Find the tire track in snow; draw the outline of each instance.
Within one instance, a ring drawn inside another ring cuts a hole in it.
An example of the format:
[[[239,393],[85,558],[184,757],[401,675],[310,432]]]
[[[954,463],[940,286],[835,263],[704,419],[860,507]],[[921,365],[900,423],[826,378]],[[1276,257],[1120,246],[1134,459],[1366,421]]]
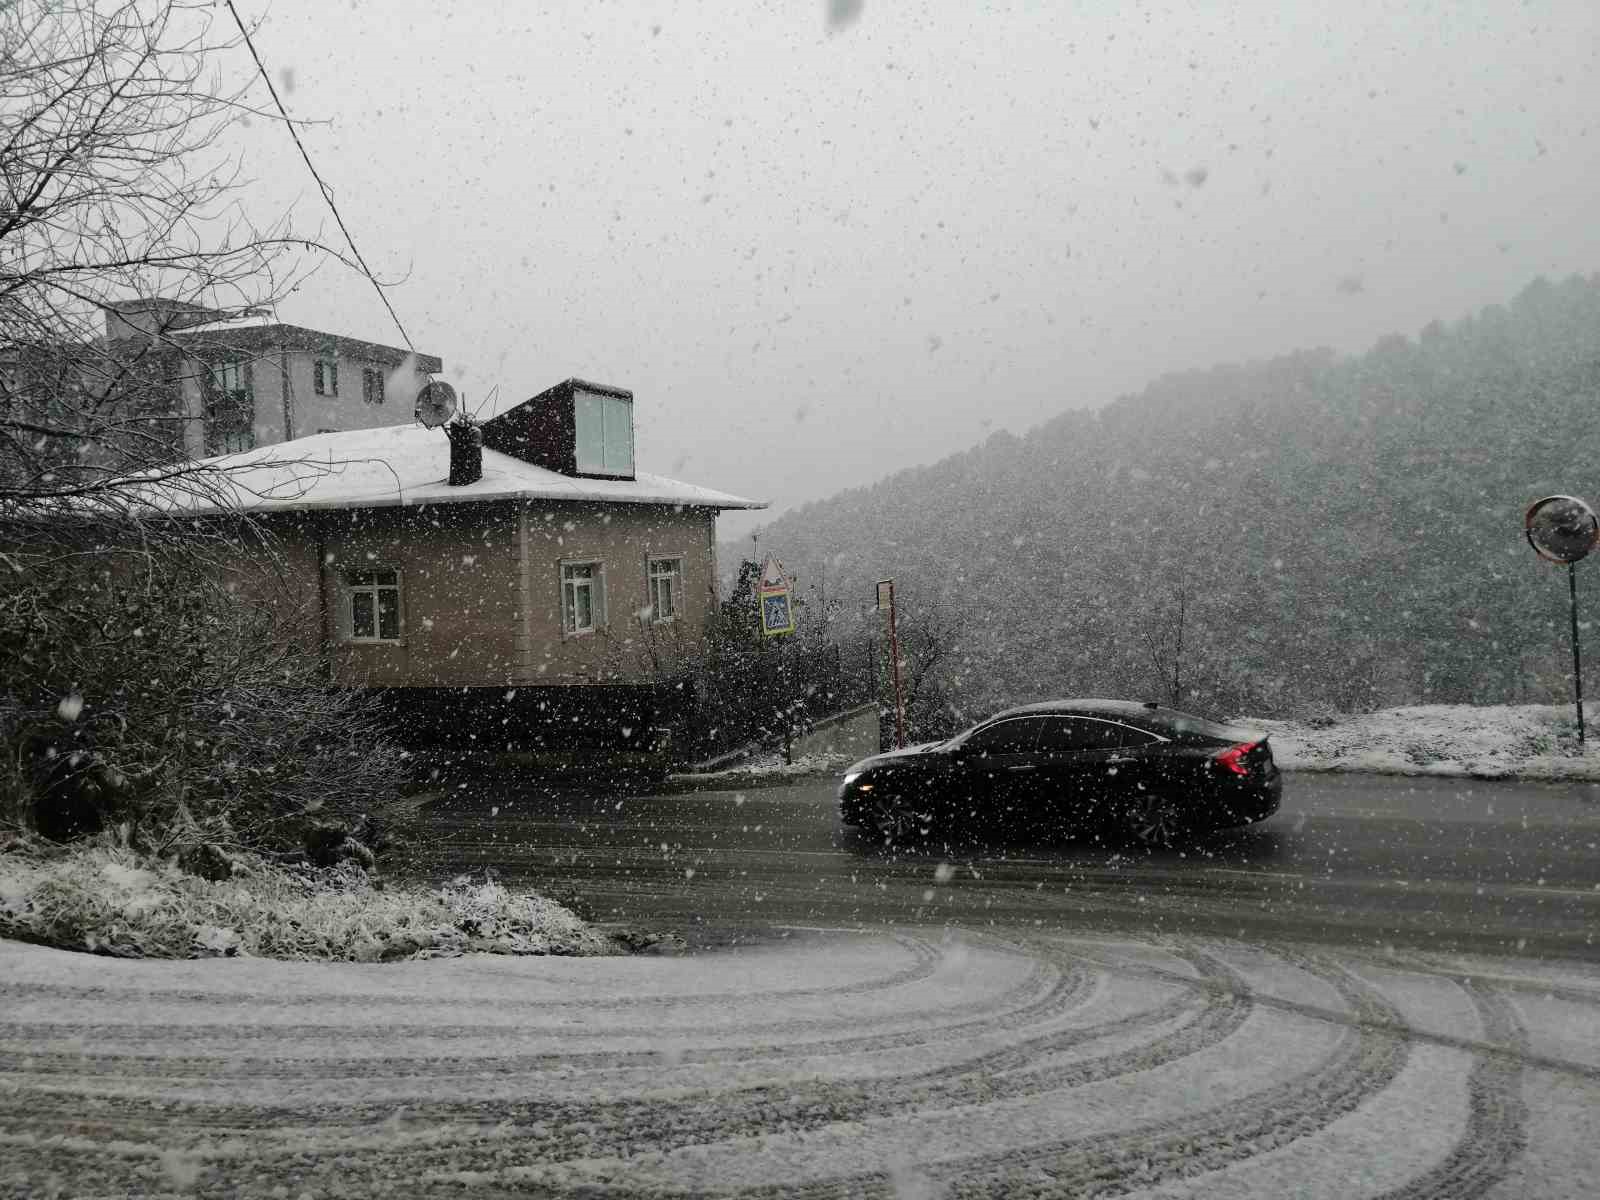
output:
[[[348,1053],[347,1038],[372,1051],[382,1033],[330,1022],[252,1026],[253,1015],[275,1000],[270,988],[173,994],[90,1026],[0,1023],[0,1196],[186,1193],[241,1195],[472,1196],[739,1195],[781,1199],[1117,1195],[1162,1185],[1204,1196],[1208,1173],[1270,1153],[1280,1163],[1299,1143],[1386,1092],[1418,1041],[1474,1053],[1455,1112],[1467,1127],[1438,1162],[1387,1197],[1406,1200],[1480,1195],[1505,1179],[1530,1140],[1521,1084],[1531,1038],[1497,977],[1386,960],[1385,965],[1472,999],[1446,1024],[1414,1030],[1380,983],[1345,968],[1361,956],[1181,939],[1096,941],[1018,931],[1014,939],[974,933],[883,942],[912,963],[836,986],[725,988],[739,957],[707,962],[704,989],[651,999],[679,1049],[639,1048],[638,1005],[593,999],[543,1008],[504,982],[469,996],[447,1025],[410,1020],[395,1033],[427,1039],[430,1052],[407,1056],[403,1039],[374,1060]],[[121,963],[65,959],[68,994],[128,997]],[[1242,1063],[1227,1099],[1190,1113],[1165,1080],[1192,1079]],[[418,1015],[450,1012],[427,982],[451,978],[444,962],[403,997]],[[785,980],[827,971],[830,942],[799,945]],[[387,1102],[362,1095],[361,1082],[410,1086],[416,1096]],[[909,1001],[898,1027],[882,980],[896,976]],[[1289,1047],[1315,1029],[1295,1059],[1261,1059],[1260,1047]],[[568,968],[549,959],[524,968],[545,981]],[[1567,1063],[1573,1086],[1595,1089],[1596,1073]],[[575,1053],[527,1048],[571,1034]],[[367,987],[331,994],[342,1016]],[[274,1061],[266,1047],[287,1034],[289,1060]],[[36,1006],[46,995],[19,983],[11,993]],[[847,1152],[856,1143],[898,1149],[872,1157]],[[915,1166],[929,1130],[945,1138]],[[517,1049],[496,1058],[492,1046],[503,1036]],[[191,1083],[216,1099],[180,1098]],[[143,1052],[119,1052],[116,1030]],[[187,1052],[196,1035],[218,1052]],[[617,980],[638,984],[638,961]],[[1574,1002],[1600,994],[1568,986]],[[273,963],[248,967],[270,980]],[[789,1002],[806,1015],[783,1020]],[[752,1006],[771,1017],[750,1024]]]
[[[1057,964],[1040,960],[1019,986],[976,1002],[939,1007],[937,1026],[822,1040],[776,1041],[770,1044],[663,1051],[659,1049],[555,1052],[522,1055],[472,1054],[394,1058],[334,1057],[326,1052],[331,1044],[370,1039],[388,1043],[414,1037],[438,1041],[442,1031],[422,1025],[372,1034],[342,1026],[295,1026],[236,1031],[251,1040],[287,1038],[316,1051],[315,1058],[298,1056],[280,1061],[256,1057],[105,1053],[76,1050],[37,1051],[18,1049],[0,1052],[0,1070],[110,1078],[182,1079],[194,1077],[303,1078],[309,1070],[324,1079],[412,1078],[420,1072],[445,1078],[594,1068],[692,1066],[857,1055],[924,1046],[934,1041],[1022,1028],[1055,1019],[1078,1007],[1096,980],[1076,963]],[[0,1026],[0,1044],[25,1042],[28,1038],[61,1041],[60,1025]],[[837,1028],[835,1021],[785,1021],[755,1027],[769,1035],[790,1035],[815,1028]],[[167,1028],[165,1042],[220,1034],[217,1026]],[[96,1029],[73,1039],[123,1041],[134,1031],[148,1032],[149,1026],[119,1026],[109,1038]],[[225,1105],[194,1105],[197,1120],[219,1123],[229,1119]],[[483,1038],[482,1027],[462,1026],[448,1029],[448,1036],[466,1042]],[[610,1036],[642,1036],[660,1031],[609,1027]],[[351,1112],[352,1123],[372,1118],[369,1112]],[[237,1115],[253,1114],[254,1108],[241,1107]],[[688,1029],[682,1035],[692,1037],[702,1031]]]
[[[999,1153],[980,1153],[919,1169],[916,1182],[934,1194],[954,1198],[1067,1197],[1120,1195],[1179,1178],[1201,1175],[1278,1147],[1325,1126],[1386,1086],[1398,1073],[1405,1060],[1405,1045],[1398,1039],[1346,1030],[1333,1053],[1312,1070],[1256,1092],[1242,1102],[1180,1119],[1137,1125],[1127,1130]],[[740,1193],[783,1200],[826,1200],[858,1196],[894,1200],[906,1191],[905,1180],[887,1172],[864,1177],[823,1181],[807,1186]],[[1304,966],[1334,985],[1358,1015],[1366,1020],[1382,1020],[1399,1015],[1377,992],[1338,967],[1318,964],[1309,956],[1298,956]],[[1230,986],[1243,998],[1251,993],[1241,977],[1230,971]],[[1217,979],[1203,976],[1200,982],[1211,992]]]
[[[914,1030],[741,1047],[716,1047],[667,1052],[658,1049],[548,1052],[484,1055],[346,1056],[316,1059],[320,1073],[332,1077],[339,1066],[356,1078],[404,1078],[421,1070],[444,1077],[515,1071],[542,1072],[594,1067],[713,1064],[869,1053],[924,1044],[928,1032]],[[125,1052],[97,1054],[80,1051],[39,1051],[9,1048],[8,1044],[60,1041],[60,1025],[0,1023],[0,1073],[24,1068],[37,1072],[121,1077],[130,1073],[168,1077],[241,1075],[256,1079],[301,1077],[307,1069],[305,1060],[234,1055],[188,1056]],[[1059,969],[1042,961],[1018,987],[998,997],[969,1004],[941,1007],[939,1016],[968,1018],[939,1028],[942,1036],[1014,1028],[1037,1022],[1076,1004],[1095,979],[1076,962]],[[283,1025],[251,1030],[226,1029],[229,1040],[289,1041],[314,1045],[364,1043],[386,1046],[408,1040],[471,1042],[484,1036],[482,1026],[389,1026],[375,1033],[338,1025]],[[150,1026],[129,1024],[75,1029],[75,1041],[145,1045]],[[789,1021],[739,1027],[742,1033],[791,1034],[809,1028],[836,1028],[838,1021]],[[215,1037],[220,1031],[216,1025],[166,1027],[154,1044]],[[608,1036],[660,1037],[660,1028],[612,1026]]]
[[[444,1121],[469,1125],[505,1123],[545,1131],[523,1136],[524,1144],[539,1143],[548,1157],[559,1159],[562,1127],[581,1126],[586,1130],[584,1152],[613,1151],[632,1142],[636,1126],[650,1116],[673,1127],[673,1137],[656,1142],[658,1149],[737,1134],[751,1124],[794,1129],[888,1114],[908,1107],[983,1103],[1119,1073],[1132,1058],[1167,1060],[1225,1037],[1242,1018],[1226,1007],[1200,1005],[1193,996],[1181,996],[1151,1009],[1017,1041],[993,1051],[965,1057],[953,1064],[865,1081],[813,1082],[777,1089],[765,1084],[673,1099],[621,1100],[592,1105],[485,1101],[438,1104],[425,1101],[406,1105],[407,1122]],[[1064,1017],[1080,1003],[1085,987],[1082,971],[1063,971],[1043,1004],[1031,1006],[1018,1019],[933,1028],[897,1044],[915,1047],[1008,1028],[1025,1028]],[[1092,1059],[1050,1071],[1009,1077],[1038,1057],[1198,1013],[1200,1018],[1153,1044],[1104,1060]],[[238,1125],[255,1116],[257,1129],[297,1129],[304,1119],[298,1111],[258,1113],[253,1110],[179,1102],[167,1104],[168,1111],[187,1112],[195,1125]],[[386,1117],[393,1106],[354,1105],[328,1117],[322,1127],[369,1125]],[[101,1122],[138,1121],[139,1103],[110,1099],[100,1107]]]
[[[142,1001],[153,996],[163,1002],[182,1003],[198,1008],[234,1006],[251,996],[227,991],[167,990],[151,993],[137,986],[118,986],[99,978],[87,984],[63,984],[44,981],[0,982],[0,1011],[12,999],[42,999],[103,1005],[124,998]],[[797,988],[775,988],[762,994],[771,1002],[811,997],[857,995],[926,981],[938,968],[942,958],[936,945],[913,933],[885,932],[884,937],[912,956],[912,963],[896,971],[846,984]],[[296,992],[296,1001],[326,1009],[360,1009],[374,1006],[436,1008],[439,1001],[426,995],[410,996],[389,991]],[[712,1007],[748,995],[744,991],[724,990],[684,994],[608,996],[603,1002],[607,1009]],[[562,1000],[542,996],[525,1002],[544,1011],[559,1010],[588,1011],[596,1005],[595,999]],[[148,960],[135,960],[148,967]]]
[[[1470,1107],[1467,1129],[1448,1157],[1425,1175],[1407,1185],[1383,1194],[1383,1200],[1465,1200],[1485,1194],[1508,1175],[1515,1161],[1527,1148],[1527,1107],[1522,1094],[1523,1064],[1528,1044],[1526,1031],[1511,1005],[1490,986],[1465,979],[1459,983],[1471,997],[1479,1013],[1485,1040],[1494,1047],[1510,1050],[1511,1054],[1479,1055],[1468,1082]]]
[[[502,1104],[406,1105],[405,1125],[445,1123],[458,1127],[469,1141],[486,1125],[517,1126],[519,1147],[554,1162],[571,1155],[615,1152],[633,1145],[641,1124],[665,1125],[670,1132],[652,1140],[655,1149],[743,1135],[750,1127],[796,1129],[892,1113],[906,1107],[978,1104],[1106,1077],[1127,1069],[1191,1053],[1230,1034],[1243,1016],[1238,1006],[1200,1003],[1188,995],[1150,1009],[1034,1038],[949,1066],[861,1084],[816,1084],[777,1090],[765,1087],[711,1095],[698,1103],[626,1101],[597,1106]],[[255,1136],[277,1127],[289,1135],[275,1153],[293,1158],[303,1125],[369,1128],[391,1112],[355,1106],[315,1117],[303,1112],[168,1103],[161,1108],[164,1117],[190,1128],[219,1127],[221,1134],[253,1126]],[[1004,1073],[1028,1066],[1036,1057],[1199,1012],[1201,1018],[1136,1051],[1010,1078]],[[92,1135],[134,1137],[149,1116],[141,1103],[109,1099],[93,1104]],[[1064,972],[1049,1007],[1029,1014],[1035,1021],[1063,1016],[1082,996],[1082,971]],[[370,1153],[393,1167],[397,1156],[392,1147],[373,1151],[348,1145],[340,1151],[346,1167]],[[436,1164],[441,1148],[436,1142],[416,1152],[399,1151],[399,1159],[418,1158],[417,1170]],[[58,1097],[59,1116],[86,1115],[78,1097]],[[1220,975],[1225,969],[1195,955],[1203,974]],[[52,1106],[49,1097],[37,1096],[31,1105],[36,1116]],[[568,1135],[575,1127],[585,1131],[579,1144]]]

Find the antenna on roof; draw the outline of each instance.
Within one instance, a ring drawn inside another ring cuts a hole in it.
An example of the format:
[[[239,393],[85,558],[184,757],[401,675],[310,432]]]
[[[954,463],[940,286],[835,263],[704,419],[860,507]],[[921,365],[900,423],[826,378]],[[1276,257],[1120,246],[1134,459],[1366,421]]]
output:
[[[492,407],[492,403],[497,396],[500,386],[496,384],[478,405],[473,407],[470,414],[474,419],[486,407]]]
[[[441,427],[455,415],[458,407],[456,393],[450,385],[442,381],[430,381],[418,393],[415,404],[415,419],[429,429]]]

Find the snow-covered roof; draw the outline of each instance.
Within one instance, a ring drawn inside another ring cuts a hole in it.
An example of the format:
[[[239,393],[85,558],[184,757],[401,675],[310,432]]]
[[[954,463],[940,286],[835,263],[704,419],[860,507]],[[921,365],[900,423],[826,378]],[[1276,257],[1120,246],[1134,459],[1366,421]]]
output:
[[[221,333],[233,332],[242,329],[260,329],[270,327],[280,323],[270,314],[263,311],[254,311],[240,316],[183,326],[169,332],[182,335]]]
[[[214,473],[204,489],[159,487],[152,502],[170,510],[202,512],[231,507],[253,512],[325,510],[520,499],[584,501],[729,509],[760,509],[768,504],[642,472],[633,481],[571,477],[494,450],[484,449],[482,479],[467,486],[448,485],[449,447],[444,431],[411,425],[321,434],[205,460]]]

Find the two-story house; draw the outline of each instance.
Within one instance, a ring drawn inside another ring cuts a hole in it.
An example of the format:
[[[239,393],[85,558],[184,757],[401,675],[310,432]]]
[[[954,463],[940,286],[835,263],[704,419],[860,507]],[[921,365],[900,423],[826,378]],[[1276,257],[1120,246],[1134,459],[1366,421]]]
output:
[[[766,507],[759,502],[636,470],[632,392],[573,378],[484,422],[471,438],[413,424],[312,435],[215,459],[238,506],[276,535],[275,559],[240,563],[237,586],[270,602],[298,607],[303,644],[324,658],[331,678],[346,685],[383,688],[406,740],[424,746],[441,742],[498,752],[600,746],[622,749],[683,718],[694,698],[688,674],[702,657],[708,623],[717,606],[716,517],[721,510]],[[212,505],[192,495],[171,495],[162,503],[198,514]]]

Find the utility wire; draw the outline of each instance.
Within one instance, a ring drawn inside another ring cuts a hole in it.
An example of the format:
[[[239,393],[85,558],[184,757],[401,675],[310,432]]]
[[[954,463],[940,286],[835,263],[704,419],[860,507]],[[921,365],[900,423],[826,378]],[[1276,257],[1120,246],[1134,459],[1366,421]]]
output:
[[[264,82],[310,173],[316,182],[346,241],[357,264],[376,290],[408,349],[415,355],[416,349],[382,285],[367,265],[337,207],[331,190],[316,169],[254,45],[253,41],[232,0],[225,0]]]

